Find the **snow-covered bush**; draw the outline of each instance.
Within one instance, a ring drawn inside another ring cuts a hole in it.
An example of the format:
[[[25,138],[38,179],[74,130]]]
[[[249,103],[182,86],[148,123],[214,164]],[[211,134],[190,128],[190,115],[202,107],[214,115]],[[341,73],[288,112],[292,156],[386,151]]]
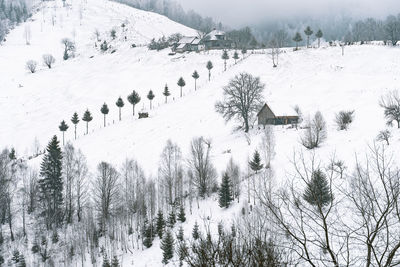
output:
[[[35,73],[36,71],[37,66],[37,62],[33,60],[30,60],[26,62],[26,67],[31,73]]]
[[[306,130],[304,134],[301,138],[301,141],[302,145],[308,149],[313,149],[319,146],[322,142],[326,140],[327,136],[326,122],[325,121],[321,113],[321,112],[318,111],[314,116],[314,118],[310,121],[307,124]]]
[[[347,130],[349,125],[350,124],[351,124],[354,119],[354,110],[352,111],[340,111],[340,112],[336,114],[335,121],[337,125],[339,130]]]
[[[55,58],[50,54],[44,54],[43,57],[43,61],[44,65],[46,65],[50,70],[52,67],[52,66],[55,62]]]

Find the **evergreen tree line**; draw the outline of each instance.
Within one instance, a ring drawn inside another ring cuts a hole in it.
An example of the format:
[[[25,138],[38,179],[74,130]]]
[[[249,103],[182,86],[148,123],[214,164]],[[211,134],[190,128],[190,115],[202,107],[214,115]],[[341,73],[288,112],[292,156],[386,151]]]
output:
[[[31,16],[29,8],[26,3],[26,2],[22,0],[14,1],[0,0],[0,43],[2,42],[9,31],[11,29],[16,25],[22,22],[26,21],[27,18]]]

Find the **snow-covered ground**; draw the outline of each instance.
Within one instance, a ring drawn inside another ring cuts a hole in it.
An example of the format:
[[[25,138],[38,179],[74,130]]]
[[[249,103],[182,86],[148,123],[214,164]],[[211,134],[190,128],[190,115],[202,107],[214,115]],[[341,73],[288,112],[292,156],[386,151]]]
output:
[[[150,38],[165,36],[178,32],[187,35],[197,35],[195,31],[156,14],[141,11],[104,0],[72,1],[72,7],[62,7],[61,1],[45,3],[44,11],[37,12],[30,21],[19,26],[7,36],[7,41],[0,46],[0,147],[15,147],[19,157],[27,157],[33,153],[33,143],[36,138],[43,149],[53,134],[62,138],[57,125],[65,119],[70,127],[66,134],[66,139],[82,150],[87,157],[92,173],[99,161],[107,161],[119,167],[126,158],[136,158],[148,176],[156,176],[159,157],[167,140],[171,139],[181,147],[184,155],[188,154],[190,141],[193,137],[204,136],[213,140],[213,159],[220,173],[232,156],[244,168],[247,161],[259,144],[261,129],[253,128],[247,138],[241,131],[234,131],[235,123],[225,123],[221,116],[215,112],[214,105],[222,97],[222,88],[236,74],[245,71],[259,77],[266,86],[264,94],[266,101],[285,107],[299,106],[306,117],[320,109],[328,124],[328,140],[315,152],[320,159],[326,160],[335,153],[337,158],[347,160],[350,167],[355,153],[363,153],[379,132],[386,128],[382,109],[379,105],[380,96],[391,90],[398,89],[400,66],[400,52],[398,48],[367,45],[346,47],[344,57],[340,47],[325,47],[318,49],[305,49],[295,52],[288,49],[282,54],[277,68],[272,68],[271,59],[265,54],[253,54],[249,51],[248,57],[235,65],[232,58],[228,63],[228,70],[224,72],[220,51],[215,51],[168,56],[169,49],[158,52],[149,50],[145,47],[130,48],[131,44],[142,45],[149,42]],[[291,171],[290,161],[294,150],[302,149],[299,142],[300,130],[277,126],[275,130],[276,156],[273,163],[278,183]],[[213,213],[216,222],[224,218],[232,218],[232,213],[237,213],[239,205],[231,210],[219,212],[215,201],[209,200],[201,204],[201,211],[189,217],[189,223],[185,225],[185,233],[189,233],[194,221]],[[155,266],[161,262],[161,251],[157,240],[151,249],[137,252],[125,260],[127,265],[139,257],[147,260],[147,266]],[[30,74],[24,67],[27,60],[34,59],[40,62],[43,53],[52,53],[57,60],[52,70],[40,65],[36,74]],[[75,110],[81,117],[87,108],[92,112],[94,119],[89,125],[89,135],[84,135],[86,125],[81,121],[78,126],[78,140],[73,141],[73,126],[69,121]],[[341,110],[355,110],[355,120],[347,131],[338,131],[334,122],[335,113]],[[125,97],[134,89],[143,97],[135,111],[147,110],[151,118],[138,120],[131,115],[132,108]],[[62,61],[63,49],[60,41],[65,36],[77,42],[77,57],[67,61]],[[95,48],[95,28],[103,34],[100,38],[109,40],[117,52],[103,54]],[[120,95],[125,100],[122,122],[118,122],[118,110],[114,103]],[[111,112],[107,117],[108,126],[104,128],[100,108],[103,103],[108,103]],[[394,136],[390,146],[395,152],[400,147],[399,130],[392,129]],[[185,80],[184,97],[180,99],[177,81],[182,76]],[[152,89],[156,96],[153,102],[154,109],[149,111],[149,102],[145,95]],[[214,64],[211,82],[208,81],[208,72],[205,66],[210,59]],[[169,86],[171,94],[166,105],[162,94],[165,84]],[[194,70],[199,71],[198,90],[194,91],[194,81],[191,76]],[[31,45],[26,45],[24,35],[28,24],[31,32]],[[117,30],[117,39],[112,41],[108,33],[114,26]],[[122,29],[121,23],[126,23],[126,30]],[[38,165],[40,158],[31,162]],[[52,21],[53,15],[55,19],[54,27]]]

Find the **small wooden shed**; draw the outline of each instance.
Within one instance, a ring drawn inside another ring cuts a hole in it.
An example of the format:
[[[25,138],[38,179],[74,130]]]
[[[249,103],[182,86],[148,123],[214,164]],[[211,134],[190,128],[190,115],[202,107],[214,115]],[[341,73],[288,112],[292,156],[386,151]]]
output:
[[[280,125],[297,124],[299,121],[299,117],[295,111],[295,110],[286,106],[282,105],[274,105],[271,103],[268,104],[266,102],[264,105],[258,113],[257,115],[258,121],[258,125]]]

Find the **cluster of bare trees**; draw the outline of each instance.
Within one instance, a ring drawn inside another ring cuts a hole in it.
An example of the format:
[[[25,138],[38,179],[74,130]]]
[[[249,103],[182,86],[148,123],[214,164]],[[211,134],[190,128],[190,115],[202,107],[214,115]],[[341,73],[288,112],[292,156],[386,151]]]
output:
[[[355,168],[349,172],[343,162],[334,158],[326,165],[318,159],[314,152],[305,157],[302,153],[295,153],[292,161],[294,172],[284,185],[279,188],[272,188],[270,183],[266,183],[256,192],[260,203],[260,216],[268,222],[266,233],[270,233],[274,238],[276,246],[297,263],[312,266],[397,266],[400,262],[400,240],[399,236],[400,222],[399,210],[400,198],[400,173],[391,154],[386,151],[384,146],[372,145],[364,160],[355,157]],[[273,177],[270,170],[266,170],[265,177]]]

